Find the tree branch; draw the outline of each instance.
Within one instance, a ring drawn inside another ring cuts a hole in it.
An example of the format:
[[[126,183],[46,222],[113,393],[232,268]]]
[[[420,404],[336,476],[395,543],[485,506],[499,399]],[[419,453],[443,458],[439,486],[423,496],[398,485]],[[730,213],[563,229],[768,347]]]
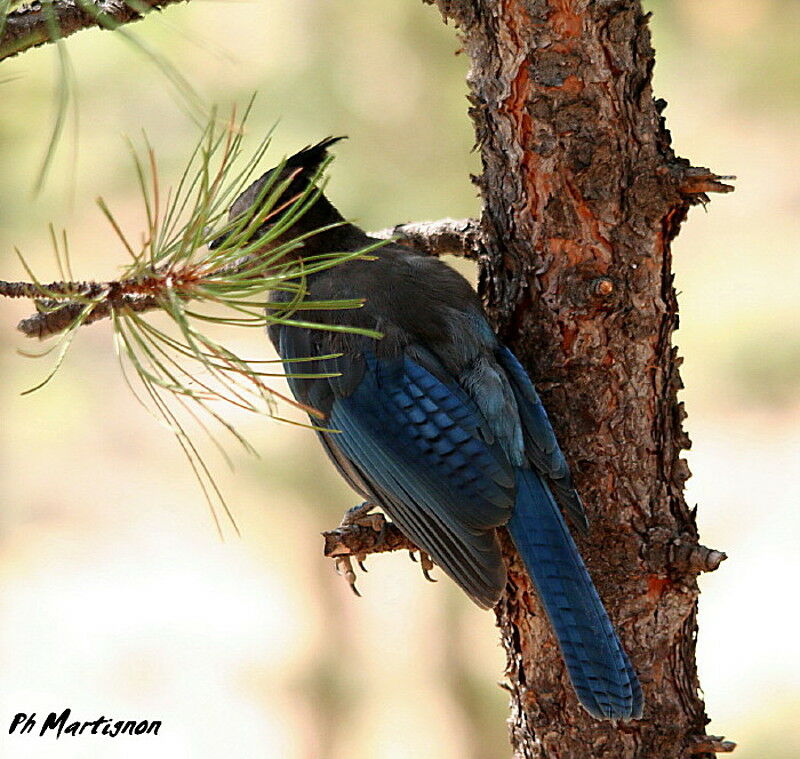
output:
[[[88,306],[92,309],[83,320],[84,325],[110,317],[115,310],[129,309],[138,313],[159,309],[161,303],[158,290],[160,280],[166,272],[160,270],[155,272],[151,282],[135,279],[106,282],[54,282],[43,286],[25,282],[9,282],[0,280],[0,296],[15,298],[29,298],[35,301],[39,312],[20,321],[17,328],[27,336],[42,339],[58,334],[68,329]],[[379,240],[394,237],[402,244],[407,244],[429,255],[451,254],[471,258],[478,255],[478,222],[470,219],[460,220],[445,219],[440,221],[403,224],[371,234]],[[237,273],[253,262],[254,256],[244,256],[213,274],[224,275]],[[191,299],[191,289],[182,296]],[[86,304],[87,298],[96,300],[93,304]],[[68,300],[79,296],[81,300]]]
[[[44,285],[21,282],[9,282],[0,280],[0,296],[15,298],[29,298],[34,300],[38,312],[20,321],[16,328],[27,336],[41,339],[58,334],[69,328],[85,309],[91,309],[82,324],[88,324],[111,316],[113,311],[125,308],[140,312],[157,309],[160,303],[158,296],[153,292],[154,284],[148,285],[139,280],[125,280],[101,283],[91,282],[56,282]]]
[[[27,336],[42,339],[61,333],[70,327],[81,314],[86,306],[80,303],[69,303],[52,311],[43,311],[21,320],[16,328]],[[159,299],[154,296],[132,295],[122,295],[113,300],[109,299],[98,302],[82,322],[82,326],[110,317],[115,310],[127,309],[136,312],[144,312],[158,309],[160,305]]]
[[[378,531],[369,526],[355,524],[340,526],[335,529],[323,532],[324,542],[324,556],[334,558],[342,556],[352,556],[361,557],[370,554],[404,550],[414,552],[420,549],[407,539],[393,523],[386,522],[382,530]]]
[[[480,222],[474,219],[444,219],[436,221],[400,224],[370,234],[379,239],[387,239],[395,237],[398,243],[410,246],[431,256],[451,255],[475,259],[479,253]]]
[[[18,54],[31,48],[62,39],[84,29],[95,28],[111,29],[140,20],[152,10],[159,10],[165,6],[189,0],[57,0],[51,3],[35,2],[12,12],[6,17],[4,25],[0,22],[0,61]],[[57,28],[57,34],[52,33]]]

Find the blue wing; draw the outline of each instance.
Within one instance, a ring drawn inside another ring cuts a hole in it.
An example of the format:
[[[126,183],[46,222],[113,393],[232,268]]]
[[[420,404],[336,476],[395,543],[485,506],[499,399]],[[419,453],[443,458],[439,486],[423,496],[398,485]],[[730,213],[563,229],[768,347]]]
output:
[[[480,606],[491,607],[496,603],[505,583],[505,570],[493,529],[510,519],[515,487],[514,471],[498,445],[485,443],[481,431],[484,421],[474,403],[456,383],[446,384],[408,357],[381,360],[367,352],[361,381],[350,395],[334,399],[329,416],[329,425],[340,432],[326,435],[326,443],[342,452],[368,485],[374,498],[406,535],[429,554]]]
[[[295,397],[327,414],[327,426],[336,431],[319,434],[334,464],[357,491],[382,508],[408,538],[420,547],[483,608],[495,605],[505,584],[505,570],[494,528],[507,522],[514,504],[515,472],[475,403],[456,382],[440,379],[420,363],[427,354],[421,349],[410,351],[417,361],[405,355],[382,359],[366,346],[363,353],[349,352],[336,358],[301,364],[286,363],[287,372],[302,365],[302,372],[339,372],[338,378],[289,379]],[[321,354],[309,332],[285,327],[279,335],[279,351],[284,358],[300,358]]]

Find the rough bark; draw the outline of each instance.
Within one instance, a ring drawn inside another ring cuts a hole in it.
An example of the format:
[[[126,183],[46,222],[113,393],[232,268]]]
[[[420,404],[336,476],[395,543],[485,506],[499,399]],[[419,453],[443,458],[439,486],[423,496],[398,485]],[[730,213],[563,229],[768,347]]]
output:
[[[560,656],[537,599],[509,541],[504,543],[510,568],[507,592],[495,611],[506,651],[511,706],[510,731],[516,757],[558,759],[713,756],[713,741],[701,741],[707,722],[695,665],[697,572],[720,562],[681,559],[701,554],[695,520],[682,495],[689,469],[679,453],[690,445],[682,426],[685,411],[677,399],[680,360],[670,338],[677,325],[677,305],[672,282],[670,245],[692,202],[707,200],[703,192],[730,190],[708,171],[675,157],[660,113],[665,103],[653,100],[650,78],[654,60],[646,18],[638,1],[624,0],[436,0],[444,16],[458,25],[473,66],[469,75],[471,110],[484,169],[477,183],[482,191],[480,290],[499,334],[523,361],[535,379],[575,473],[592,522],[590,533],[578,543],[643,683],[646,700],[644,720],[617,725],[595,721],[576,704]]]

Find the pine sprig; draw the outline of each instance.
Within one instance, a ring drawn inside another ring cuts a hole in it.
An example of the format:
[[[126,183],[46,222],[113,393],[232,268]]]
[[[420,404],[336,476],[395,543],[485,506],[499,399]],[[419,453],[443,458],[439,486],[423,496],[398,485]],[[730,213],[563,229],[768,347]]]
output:
[[[380,338],[379,333],[359,328],[322,326],[303,316],[308,310],[357,309],[364,303],[359,299],[315,301],[307,299],[308,275],[372,253],[385,240],[359,251],[334,252],[303,259],[293,254],[312,233],[292,238],[287,233],[322,192],[324,164],[314,182],[287,202],[284,196],[294,176],[280,179],[285,163],[281,163],[248,211],[228,220],[228,208],[249,184],[268,147],[269,134],[248,158],[243,157],[244,126],[253,101],[238,121],[235,114],[222,126],[212,113],[175,187],[162,190],[155,152],[145,137],[143,153],[133,150],[135,172],[143,203],[144,231],[137,245],[125,232],[104,200],[96,201],[130,259],[119,279],[106,282],[41,282],[18,251],[31,282],[0,282],[0,296],[32,298],[38,312],[18,324],[25,335],[43,338],[59,334],[52,372],[29,393],[45,385],[57,373],[79,328],[102,318],[112,318],[115,345],[126,380],[139,401],[175,434],[202,487],[219,528],[216,505],[231,515],[182,418],[189,416],[217,443],[209,423],[228,432],[251,453],[253,449],[220,410],[228,406],[277,417],[278,401],[294,404],[324,423],[318,412],[281,395],[267,383],[270,377],[283,376],[282,367],[269,360],[247,360],[210,335],[207,326],[264,328],[272,323],[341,330]],[[72,277],[67,235],[57,236],[51,227],[51,239],[61,275]],[[169,327],[159,326],[147,318],[153,310],[167,315]],[[295,377],[326,376],[304,372],[304,359],[296,359]],[[270,303],[270,292],[289,293],[288,302]]]

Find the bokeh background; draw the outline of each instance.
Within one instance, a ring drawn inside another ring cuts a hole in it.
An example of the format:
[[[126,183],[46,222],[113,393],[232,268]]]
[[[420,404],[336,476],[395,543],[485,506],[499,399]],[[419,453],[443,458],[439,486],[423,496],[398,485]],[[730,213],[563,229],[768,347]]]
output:
[[[208,451],[222,489],[235,510],[242,537],[220,541],[189,468],[171,436],[134,402],[120,375],[107,322],[84,329],[56,380],[31,396],[19,394],[46,376],[51,360],[24,358],[15,349],[32,347],[12,327],[29,309],[23,303],[0,303],[0,757],[279,757],[283,759],[499,758],[508,756],[505,695],[497,685],[504,663],[490,615],[476,610],[446,581],[430,586],[403,554],[372,559],[356,600],[321,555],[319,532],[334,525],[355,499],[334,473],[308,431],[258,418],[233,416],[262,456],[256,460],[231,447],[235,470]],[[689,429],[694,442],[688,498],[697,505],[703,541],[731,555],[718,572],[701,578],[699,666],[713,732],[739,741],[738,757],[781,759],[800,755],[800,658],[797,652],[800,513],[800,255],[800,87],[800,5],[792,0],[649,1],[656,55],[655,94],[670,101],[666,114],[678,154],[738,178],[737,191],[694,210],[674,246]],[[259,92],[250,126],[253,144],[277,120],[273,158],[330,134],[348,134],[331,172],[330,195],[344,213],[373,229],[406,220],[475,215],[480,207],[468,175],[478,169],[464,95],[467,60],[434,9],[408,0],[196,2],[140,23],[133,32],[176,64],[206,101],[227,105]],[[0,78],[0,277],[24,278],[12,248],[19,246],[43,278],[56,277],[46,223],[68,228],[78,277],[112,278],[125,256],[93,202],[102,194],[130,232],[141,227],[142,214],[124,138],[145,129],[157,150],[164,181],[175,180],[197,131],[158,67],[117,36],[89,31],[68,40],[78,88],[78,124],[68,126],[44,192],[31,194],[52,123],[57,60],[54,49],[37,50],[4,64]],[[69,706],[81,720],[104,716],[164,720],[158,738],[46,740],[8,736],[6,728],[16,711],[44,713]],[[261,334],[230,337],[247,356],[271,356]]]

